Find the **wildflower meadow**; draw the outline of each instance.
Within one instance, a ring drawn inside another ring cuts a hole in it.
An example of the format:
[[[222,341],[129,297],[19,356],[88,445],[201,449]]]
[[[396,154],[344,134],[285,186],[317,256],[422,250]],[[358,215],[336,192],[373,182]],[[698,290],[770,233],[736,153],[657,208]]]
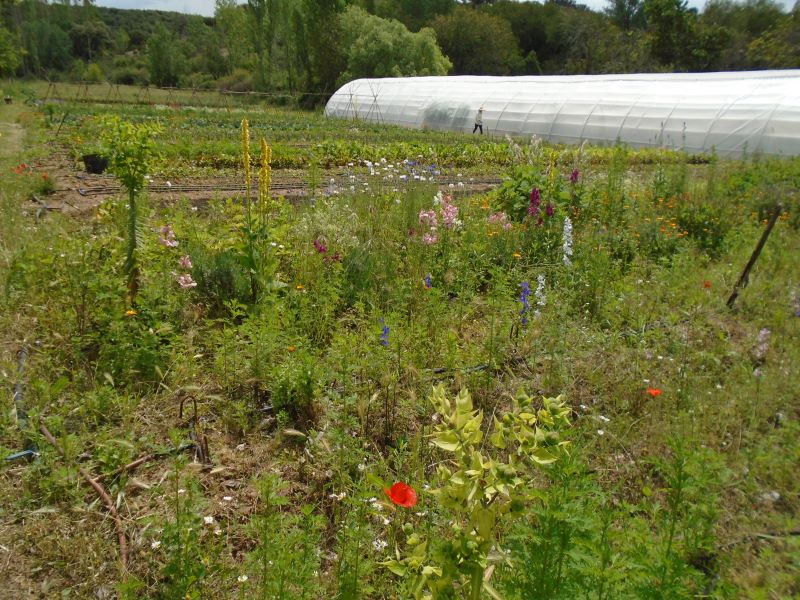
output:
[[[0,119],[20,133],[14,144],[0,142],[0,450],[0,598],[299,599],[571,599],[792,598],[800,595],[800,195],[800,160],[750,155],[732,160],[669,149],[545,145],[541,141],[406,130],[257,105],[221,109],[101,104],[42,107],[14,104],[0,106]],[[93,151],[109,158],[104,175],[86,174],[80,158]],[[746,278],[740,275],[768,226],[772,229]]]

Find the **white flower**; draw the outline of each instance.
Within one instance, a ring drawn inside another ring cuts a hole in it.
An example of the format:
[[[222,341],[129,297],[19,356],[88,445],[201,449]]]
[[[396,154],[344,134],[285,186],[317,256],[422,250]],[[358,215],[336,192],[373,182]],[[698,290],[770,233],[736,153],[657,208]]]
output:
[[[222,501],[229,502],[233,500],[233,497],[231,496],[224,496]]]
[[[540,313],[540,309],[546,305],[546,298],[545,294],[546,280],[544,274],[539,274],[537,278],[537,287],[534,293],[536,299],[536,303],[537,307],[534,312],[534,314],[539,315]]]
[[[240,583],[244,583],[244,582],[248,581],[248,576],[244,574],[241,575],[237,577],[237,581]]]
[[[151,544],[150,548],[154,550],[158,549],[161,545],[161,541],[153,541]]]
[[[214,523],[214,517],[212,516],[204,516],[203,520],[206,525],[210,525]]]
[[[603,436],[605,433],[605,431],[601,429],[599,429],[598,428],[597,433],[599,436]]]
[[[562,244],[563,252],[562,260],[564,265],[569,266],[571,265],[571,259],[573,252],[573,236],[572,238],[573,227],[569,217],[565,217],[564,222],[562,235],[563,245]]]
[[[178,489],[177,493],[179,494],[177,495],[182,495],[186,493],[186,490],[181,488],[182,489]]]
[[[379,538],[378,538],[373,541],[373,548],[374,548],[376,552],[381,552],[388,546],[387,542]]]
[[[598,419],[604,422],[610,422],[610,419],[607,417],[603,415],[598,415]]]

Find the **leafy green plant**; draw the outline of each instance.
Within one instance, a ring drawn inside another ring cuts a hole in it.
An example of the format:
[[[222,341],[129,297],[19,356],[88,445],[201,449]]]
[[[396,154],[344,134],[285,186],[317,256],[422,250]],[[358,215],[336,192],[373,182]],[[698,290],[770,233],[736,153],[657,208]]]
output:
[[[451,402],[441,385],[433,389],[431,401],[439,418],[430,442],[453,457],[439,466],[437,472],[438,487],[431,490],[431,494],[451,516],[449,526],[425,540],[409,526],[404,528],[406,535],[404,554],[397,550],[397,557],[382,563],[392,572],[408,579],[408,592],[415,598],[454,598],[459,595],[470,600],[478,600],[486,593],[495,598],[501,598],[489,581],[495,565],[501,561],[500,535],[509,520],[525,511],[531,502],[537,501],[538,492],[529,485],[532,468],[553,463],[561,456],[568,442],[561,440],[560,431],[569,425],[569,410],[561,398],[543,398],[542,406],[537,410],[532,399],[522,392],[513,397],[511,407],[500,419],[494,417],[492,432],[488,437],[495,456],[484,451],[483,412],[474,409],[470,393],[464,389]]]
[[[114,116],[106,116],[101,121],[101,139],[104,145],[104,154],[109,160],[108,170],[117,177],[127,193],[128,207],[127,248],[124,270],[128,278],[128,303],[133,306],[140,284],[140,276],[137,257],[137,249],[140,237],[137,199],[143,190],[147,175],[152,172],[153,165],[157,155],[154,138],[163,129],[156,123],[140,123],[136,124],[124,121]]]

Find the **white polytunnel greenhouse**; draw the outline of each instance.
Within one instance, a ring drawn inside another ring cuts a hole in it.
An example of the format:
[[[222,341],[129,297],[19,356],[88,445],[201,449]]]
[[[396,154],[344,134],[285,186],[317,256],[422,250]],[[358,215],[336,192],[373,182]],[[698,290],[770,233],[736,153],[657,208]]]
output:
[[[684,150],[691,153],[714,152],[725,157],[756,153],[787,156],[800,155],[800,70],[773,70],[765,71],[713,73],[497,77],[479,76],[419,77],[353,80],[337,90],[326,105],[327,116],[398,125],[413,128],[472,132],[478,109],[483,108],[483,133],[494,136],[537,137],[554,142],[577,144],[587,141],[598,144],[622,143],[634,147],[657,146]]]

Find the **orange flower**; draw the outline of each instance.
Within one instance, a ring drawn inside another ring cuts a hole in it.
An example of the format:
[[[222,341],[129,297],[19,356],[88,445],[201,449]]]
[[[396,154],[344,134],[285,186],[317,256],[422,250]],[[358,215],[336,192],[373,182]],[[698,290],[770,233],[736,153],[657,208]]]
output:
[[[296,346],[290,345],[292,346],[288,346],[287,350],[291,353],[295,352],[297,350]]]
[[[655,398],[656,397],[662,394],[662,390],[661,389],[649,387],[646,392],[648,394]]]
[[[297,290],[301,290],[305,289],[305,286],[301,284],[296,285],[296,287]]]
[[[125,315],[129,317],[135,316],[139,313],[137,311],[133,309],[130,309],[126,311]]]
[[[389,489],[384,487],[384,491],[391,501],[397,505],[409,508],[415,506],[417,503],[417,495],[415,490],[407,484],[402,482],[397,482]]]
[[[706,279],[703,283],[703,287],[706,289],[710,289],[712,286],[711,282],[707,280]]]
[[[515,252],[514,251],[513,256],[516,259],[520,259],[522,257],[521,253],[517,252]]]

